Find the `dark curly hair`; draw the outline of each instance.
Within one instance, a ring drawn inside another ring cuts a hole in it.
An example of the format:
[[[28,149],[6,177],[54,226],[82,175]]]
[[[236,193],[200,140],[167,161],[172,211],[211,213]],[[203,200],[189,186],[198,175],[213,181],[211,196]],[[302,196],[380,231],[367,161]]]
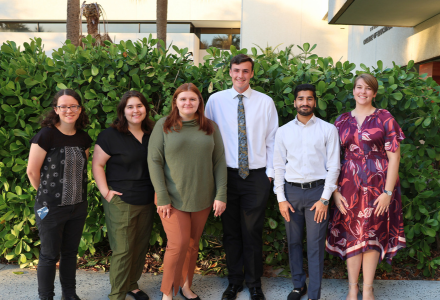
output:
[[[89,123],[89,119],[82,104],[81,97],[74,90],[70,89],[62,89],[56,93],[53,99],[52,104],[53,109],[47,112],[43,119],[41,123],[41,127],[49,127],[53,128],[60,122],[60,118],[58,114],[56,114],[55,109],[58,103],[58,100],[61,96],[66,95],[73,97],[78,103],[81,107],[81,112],[78,118],[75,123],[75,129],[77,130],[84,129]]]
[[[117,117],[111,125],[111,127],[117,129],[119,132],[127,134],[129,133],[127,120],[124,114],[125,107],[129,98],[134,97],[138,98],[144,106],[146,110],[146,115],[145,119],[141,122],[141,127],[144,133],[150,134],[154,126],[154,122],[150,118],[150,108],[148,103],[146,99],[143,94],[137,91],[131,90],[133,91],[128,91],[124,93],[117,107]]]

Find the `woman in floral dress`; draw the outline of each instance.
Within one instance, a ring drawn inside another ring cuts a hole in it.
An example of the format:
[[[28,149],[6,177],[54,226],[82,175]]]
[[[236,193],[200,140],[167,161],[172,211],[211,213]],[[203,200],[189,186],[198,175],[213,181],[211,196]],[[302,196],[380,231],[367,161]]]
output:
[[[378,89],[378,81],[370,74],[361,74],[355,80],[353,92],[356,103],[355,109],[338,117],[335,124],[339,132],[343,157],[341,171],[338,183],[338,188],[333,194],[334,203],[331,207],[326,249],[329,253],[347,261],[347,266],[349,281],[349,289],[347,300],[356,299],[359,292],[358,279],[361,266],[363,270],[363,300],[374,299],[373,288],[374,275],[378,262],[385,258],[389,264],[399,249],[405,247],[405,243],[400,186],[398,175],[400,156],[400,143],[404,138],[403,132],[391,114],[386,109],[377,109],[372,105]]]

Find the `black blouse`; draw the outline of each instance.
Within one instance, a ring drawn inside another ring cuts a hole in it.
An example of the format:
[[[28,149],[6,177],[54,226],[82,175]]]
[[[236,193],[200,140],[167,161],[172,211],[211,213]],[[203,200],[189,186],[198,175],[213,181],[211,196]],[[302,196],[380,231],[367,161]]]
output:
[[[43,127],[29,142],[40,145],[47,153],[40,171],[40,184],[38,188],[36,199],[37,203],[43,206],[55,205],[60,206],[73,205],[81,202],[86,201],[88,180],[87,175],[87,159],[85,151],[91,147],[92,140],[88,134],[81,130],[77,130],[75,134],[70,136],[62,133],[57,128]]]
[[[120,197],[124,202],[134,205],[146,205],[154,202],[154,189],[149,174],[147,158],[148,152],[148,144],[150,135],[145,133],[142,139],[142,144],[130,133],[126,134],[120,132],[114,128],[110,127],[100,133],[96,142],[110,158],[107,162],[106,167],[106,174],[107,184],[111,189],[122,193]]]

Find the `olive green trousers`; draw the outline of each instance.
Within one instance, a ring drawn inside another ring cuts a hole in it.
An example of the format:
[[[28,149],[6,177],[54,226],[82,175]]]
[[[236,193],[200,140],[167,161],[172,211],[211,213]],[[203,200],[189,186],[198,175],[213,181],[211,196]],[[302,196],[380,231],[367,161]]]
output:
[[[155,208],[154,203],[146,205],[133,205],[125,203],[119,196],[115,195],[109,202],[102,197],[102,201],[104,209],[107,229],[110,245],[112,252],[110,271],[111,292],[109,295],[109,300],[125,300],[127,291],[128,292],[139,288],[137,282],[140,278],[145,263],[145,259],[149,246],[149,240],[153,225],[153,219]]]

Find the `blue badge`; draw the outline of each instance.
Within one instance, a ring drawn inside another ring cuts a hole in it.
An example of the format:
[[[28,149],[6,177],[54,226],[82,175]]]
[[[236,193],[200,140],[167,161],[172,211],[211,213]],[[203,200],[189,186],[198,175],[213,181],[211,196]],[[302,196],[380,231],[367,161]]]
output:
[[[38,210],[37,211],[38,215],[42,221],[45,218],[49,211],[50,210],[46,207],[43,207]]]

